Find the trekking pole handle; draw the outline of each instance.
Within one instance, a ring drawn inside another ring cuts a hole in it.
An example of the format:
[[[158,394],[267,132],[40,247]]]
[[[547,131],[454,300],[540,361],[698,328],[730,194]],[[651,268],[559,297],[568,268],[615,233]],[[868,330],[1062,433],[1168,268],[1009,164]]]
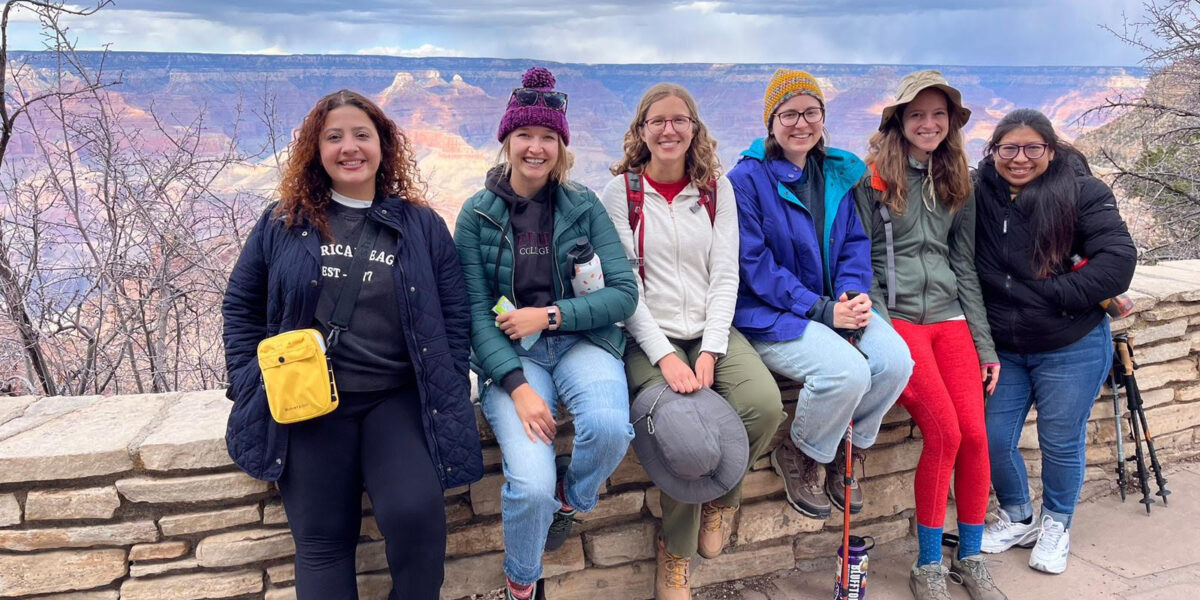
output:
[[[1123,370],[1123,374],[1127,376],[1133,375],[1134,367],[1132,356],[1131,347],[1127,339],[1123,339],[1116,342],[1116,351]]]

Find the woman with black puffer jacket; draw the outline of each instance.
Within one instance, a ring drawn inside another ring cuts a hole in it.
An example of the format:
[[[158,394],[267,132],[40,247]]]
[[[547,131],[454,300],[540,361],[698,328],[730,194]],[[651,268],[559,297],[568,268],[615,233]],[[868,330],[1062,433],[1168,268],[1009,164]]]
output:
[[[976,266],[1003,375],[986,407],[992,482],[1000,505],[998,520],[985,528],[982,551],[997,553],[1017,545],[1035,545],[1029,561],[1031,568],[1057,574],[1066,569],[1071,521],[1082,484],[1085,466],[1085,427],[1094,401],[1111,366],[1113,352],[1109,319],[1099,303],[1128,289],[1136,264],[1136,251],[1109,186],[1088,174],[1084,157],[1058,137],[1046,115],[1031,109],[1018,109],[1005,116],[996,127],[976,175]],[[1017,446],[1026,415],[1034,403],[1038,405],[1037,426],[1042,459],[1043,507],[1035,521],[1025,465]],[[1086,265],[1072,267],[1076,257],[1086,259]]]

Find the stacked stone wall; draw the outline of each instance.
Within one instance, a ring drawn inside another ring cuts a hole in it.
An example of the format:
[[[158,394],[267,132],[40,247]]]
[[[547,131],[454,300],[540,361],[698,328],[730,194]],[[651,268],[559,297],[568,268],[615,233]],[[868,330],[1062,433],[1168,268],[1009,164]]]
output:
[[[0,598],[114,600],[223,598],[285,600],[294,598],[293,544],[275,487],[240,474],[227,458],[223,437],[230,404],[219,391],[112,397],[0,397]],[[1114,329],[1128,331],[1136,347],[1137,375],[1160,456],[1168,463],[1200,454],[1200,260],[1139,267],[1131,292],[1138,312],[1114,324]],[[596,510],[582,517],[575,534],[561,549],[544,557],[549,596],[558,600],[651,597],[660,496],[631,452],[608,480]],[[696,561],[693,582],[699,586],[786,569],[811,559],[831,556],[840,539],[840,515],[823,522],[800,517],[782,500],[782,484],[762,458],[749,474],[730,549],[718,559]],[[485,421],[480,418],[487,475],[478,483],[445,492],[449,527],[444,598],[455,600],[502,586],[503,539],[500,517],[500,452]],[[922,441],[902,408],[890,413],[866,464],[866,509],[856,517],[856,532],[884,543],[911,535],[913,514],[912,480]],[[1085,497],[1115,490],[1116,433],[1111,397],[1106,388],[1089,419]],[[389,585],[383,543],[366,497],[357,564],[362,599],[385,598]],[[1032,476],[1040,471],[1032,413],[1020,443]],[[784,383],[784,396],[791,411],[798,388]],[[569,423],[558,440],[560,451],[570,449]]]

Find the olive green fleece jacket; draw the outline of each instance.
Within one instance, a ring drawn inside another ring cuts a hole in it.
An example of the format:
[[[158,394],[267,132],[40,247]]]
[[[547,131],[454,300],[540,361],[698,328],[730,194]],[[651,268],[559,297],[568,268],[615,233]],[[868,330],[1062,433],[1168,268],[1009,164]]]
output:
[[[929,324],[965,317],[982,365],[998,362],[974,261],[976,206],[973,192],[965,206],[953,213],[945,205],[931,200],[932,186],[927,183],[925,166],[910,160],[906,171],[907,207],[902,215],[891,210],[895,271],[894,276],[889,278],[887,245],[884,222],[879,210],[883,181],[873,178],[871,168],[857,185],[855,196],[861,222],[872,243],[873,281],[870,296],[875,309],[886,318],[897,318],[915,324]],[[895,307],[888,307],[889,280],[895,282]]]

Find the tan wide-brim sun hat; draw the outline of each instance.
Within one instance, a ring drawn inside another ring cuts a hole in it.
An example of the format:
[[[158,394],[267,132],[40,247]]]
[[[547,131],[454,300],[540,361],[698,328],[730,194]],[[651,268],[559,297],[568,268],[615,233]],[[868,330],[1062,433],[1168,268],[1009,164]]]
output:
[[[910,73],[904,77],[899,86],[895,100],[883,108],[879,128],[881,132],[899,107],[913,101],[920,92],[929,88],[936,88],[945,93],[949,101],[952,117],[957,117],[957,126],[961,127],[966,124],[970,117],[971,111],[963,105],[961,92],[950,85],[941,73],[936,70],[923,70]]]

